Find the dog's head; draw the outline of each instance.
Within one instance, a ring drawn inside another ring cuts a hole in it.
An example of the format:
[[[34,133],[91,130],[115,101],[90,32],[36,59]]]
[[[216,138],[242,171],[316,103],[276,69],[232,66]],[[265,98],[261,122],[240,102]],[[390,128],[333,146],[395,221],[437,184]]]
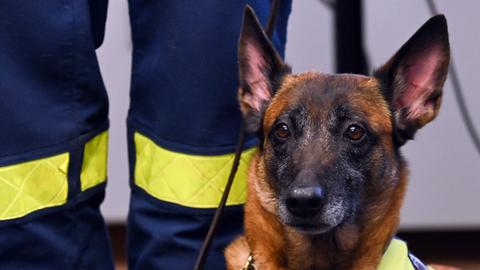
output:
[[[281,59],[262,29],[253,11],[247,7],[239,45],[240,88],[239,93],[240,106],[249,131],[257,133],[262,140],[260,164],[264,176],[257,188],[264,207],[278,216],[283,223],[303,233],[315,234],[328,231],[343,223],[355,222],[365,212],[371,210],[380,199],[387,201],[399,181],[399,169],[403,164],[398,148],[414,136],[416,131],[436,117],[440,106],[443,85],[447,75],[449,60],[449,46],[446,19],[441,15],[433,17],[416,32],[385,65],[376,71],[372,77],[349,74],[334,75],[314,72],[292,75],[289,68]]]

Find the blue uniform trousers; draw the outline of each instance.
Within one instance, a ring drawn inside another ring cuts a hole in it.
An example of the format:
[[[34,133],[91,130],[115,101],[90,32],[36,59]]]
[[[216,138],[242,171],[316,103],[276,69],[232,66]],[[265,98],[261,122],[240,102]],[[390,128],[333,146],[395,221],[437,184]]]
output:
[[[99,210],[104,194],[106,175],[106,148],[108,124],[108,101],[95,54],[103,39],[108,0],[1,0],[0,5],[0,269],[113,269],[113,259],[104,220]],[[236,1],[214,0],[129,0],[133,47],[131,102],[128,119],[131,198],[128,221],[128,256],[130,269],[191,269],[215,210],[212,198],[182,191],[201,185],[195,177],[184,177],[190,169],[209,179],[219,178],[201,190],[207,194],[222,186],[226,179],[220,180],[229,166],[225,165],[211,168],[209,160],[228,160],[235,147],[241,118],[236,99],[237,81],[236,50],[244,6],[248,3],[256,10],[262,22],[266,23],[271,0],[242,0]],[[222,250],[242,229],[242,196],[238,196],[227,209],[207,263],[207,269],[224,269]],[[285,48],[287,22],[291,7],[291,0],[282,3],[273,42],[283,56]],[[257,143],[254,136],[248,136],[246,148],[253,147]],[[173,161],[183,160],[178,166],[191,165],[183,171],[171,165]],[[156,168],[164,163],[160,173],[154,173],[148,168]],[[157,181],[167,181],[169,186],[164,186]]]

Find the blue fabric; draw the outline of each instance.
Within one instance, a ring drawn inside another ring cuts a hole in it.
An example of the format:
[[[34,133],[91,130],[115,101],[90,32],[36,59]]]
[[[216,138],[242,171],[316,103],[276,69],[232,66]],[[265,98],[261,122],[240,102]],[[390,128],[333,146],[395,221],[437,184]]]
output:
[[[217,0],[192,1],[188,0],[159,0],[155,1],[129,0],[133,47],[133,67],[129,121],[130,126],[140,130],[165,148],[180,152],[205,155],[229,153],[234,151],[241,120],[237,97],[238,78],[237,61],[237,45],[245,4],[250,4],[256,11],[262,23],[266,24],[270,8],[270,0],[233,1]],[[287,19],[291,8],[291,0],[285,0],[282,4],[273,39],[274,43],[282,56],[285,49]],[[251,134],[247,139],[247,147],[256,143],[255,137]]]
[[[108,109],[107,97],[95,55],[95,48],[103,40],[106,0],[97,0],[95,4],[88,0],[49,1],[41,0],[20,1],[16,0],[1,0],[0,8],[0,167],[69,151],[71,155],[68,177],[69,189],[69,205],[41,210],[15,220],[0,221],[0,269],[14,270],[71,269],[113,269],[113,263],[107,231],[99,209],[103,196],[104,184],[80,194],[79,174],[83,157],[83,143],[96,133],[106,129],[108,125],[107,113]]]
[[[128,223],[128,256],[130,269],[171,269],[186,270],[192,268],[211,221],[215,209],[193,209],[159,201],[137,188],[133,182],[135,159],[133,136],[134,131],[140,131],[164,148],[183,153],[206,155],[213,155],[234,152],[241,119],[237,98],[238,77],[237,62],[237,47],[244,7],[248,3],[255,9],[262,23],[266,24],[270,7],[270,0],[244,1],[207,0],[203,1],[177,0],[159,0],[155,1],[129,0],[133,47],[133,63],[131,91],[131,104],[129,114],[129,150],[132,193]],[[243,215],[240,207],[228,207],[212,247],[205,269],[226,269],[222,250],[242,231]],[[274,44],[283,57],[285,48],[287,20],[291,9],[291,0],[282,4],[273,39]],[[247,147],[256,143],[254,136],[248,136]],[[193,181],[196,179],[178,179],[178,181]]]
[[[107,116],[108,108],[107,97],[96,60],[94,37],[99,35],[92,33],[89,0],[67,1],[55,1],[33,0],[29,1],[1,0],[0,8],[0,131],[0,165],[31,159],[35,155],[47,155],[57,151],[56,147],[69,145],[82,135],[105,127],[108,123]],[[101,33],[102,26],[97,22],[95,29]]]
[[[103,219],[98,208],[104,195],[102,186],[78,197],[65,206],[52,208],[33,213],[21,219],[0,222],[0,270],[47,270],[58,269],[67,270],[90,269],[100,269],[105,270],[114,269],[112,255],[109,243],[108,235],[105,228]]]
[[[94,50],[103,42],[107,0],[24,1],[2,0],[0,4],[0,131],[0,166],[26,161],[67,151],[71,152],[72,162],[69,171],[69,207],[58,207],[33,213],[24,218],[0,223],[0,269],[112,269],[112,259],[104,223],[98,207],[103,198],[103,186],[88,192],[95,192],[90,199],[80,200],[78,173],[83,152],[79,149],[85,138],[108,127],[108,102]],[[214,0],[197,1],[185,0],[129,0],[134,51],[133,56],[131,100],[129,123],[130,130],[141,130],[161,145],[174,151],[210,155],[233,152],[240,125],[240,114],[236,98],[237,76],[236,53],[241,20],[245,4],[250,3],[257,12],[262,22],[266,23],[271,0],[242,0],[236,1]],[[214,209],[201,210],[187,208],[161,202],[137,191],[133,185],[129,222],[129,264],[132,269],[190,269],[209,225]],[[242,223],[241,207],[229,207],[206,268],[221,270],[224,266],[222,248],[240,232]],[[285,49],[287,19],[291,8],[291,0],[284,0],[273,40],[282,55]],[[249,136],[247,146],[255,144],[254,136]],[[130,162],[133,171],[134,157],[131,153]]]
[[[108,0],[89,0],[90,13],[91,23],[91,32],[93,33],[93,37],[94,43],[96,48],[100,47],[103,42],[104,38],[108,4]]]
[[[155,269],[159,270],[164,269],[189,270],[193,269],[195,261],[214,213],[215,209],[192,209],[160,201],[150,196],[140,189],[134,187],[132,191],[128,231],[128,254],[130,270]],[[225,261],[223,255],[223,250],[234,238],[242,233],[242,222],[243,211],[241,206],[227,207],[222,217],[222,221],[215,236],[205,268],[215,270],[225,269]]]

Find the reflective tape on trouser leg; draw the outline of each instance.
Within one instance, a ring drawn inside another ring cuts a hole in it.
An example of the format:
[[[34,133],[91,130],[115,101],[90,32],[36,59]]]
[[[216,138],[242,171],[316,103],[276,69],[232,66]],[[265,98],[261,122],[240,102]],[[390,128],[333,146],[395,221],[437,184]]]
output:
[[[142,134],[136,132],[134,138],[136,153],[136,161],[134,174],[135,180],[135,184],[152,196],[158,199],[188,207],[199,208],[210,208],[217,207],[219,203],[224,190],[225,184],[230,172],[234,156],[234,154],[230,154],[213,156],[204,156],[190,155],[174,152],[164,149]],[[227,205],[238,205],[245,202],[246,192],[247,166],[256,148],[252,148],[243,152],[236,177],[230,193]]]
[[[70,160],[70,154],[67,152],[48,157],[12,165],[0,167],[0,220],[5,220],[19,218],[35,211],[47,208],[66,204],[69,190],[68,183],[68,172]],[[107,148],[108,135],[106,131],[88,141],[85,145],[81,173],[81,191],[88,189],[106,181],[106,170]]]
[[[69,161],[69,153],[63,153],[63,154],[10,166],[0,167],[0,220],[4,220],[21,217],[36,210],[66,204],[68,189],[67,173]]]
[[[104,131],[85,144],[84,155],[81,173],[80,177],[81,183],[81,191],[85,191],[87,189],[95,186],[105,181],[107,177],[107,167],[108,145],[108,132]]]

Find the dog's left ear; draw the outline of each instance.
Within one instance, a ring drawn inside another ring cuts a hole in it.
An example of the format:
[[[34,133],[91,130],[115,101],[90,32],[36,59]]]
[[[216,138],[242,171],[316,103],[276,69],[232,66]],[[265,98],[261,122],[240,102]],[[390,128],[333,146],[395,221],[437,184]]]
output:
[[[395,137],[399,145],[405,144],[406,140],[412,139],[416,131],[435,118],[440,106],[443,86],[447,76],[450,57],[447,22],[443,15],[437,15],[428,20],[400,49],[384,66],[373,73],[382,83],[384,94],[392,109],[395,123]]]
[[[279,86],[281,79],[285,74],[290,72],[290,68],[284,63],[263,30],[254,12],[251,7],[247,5],[245,9],[243,24],[240,36],[238,56],[239,66],[239,79],[240,83],[239,94],[240,107],[246,123],[247,131],[252,132],[256,132],[260,129],[262,116],[270,100]]]

